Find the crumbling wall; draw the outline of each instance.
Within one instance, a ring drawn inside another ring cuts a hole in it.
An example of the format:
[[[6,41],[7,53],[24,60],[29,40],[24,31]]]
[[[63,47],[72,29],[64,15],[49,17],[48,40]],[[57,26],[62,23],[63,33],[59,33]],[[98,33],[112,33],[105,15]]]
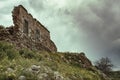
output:
[[[5,36],[9,36],[9,35],[12,37],[8,40],[12,42],[14,41],[14,44],[16,44],[23,47],[23,46],[31,49],[44,50],[50,51],[52,52],[56,52],[57,50],[57,49],[53,41],[51,41],[50,36],[50,32],[38,21],[34,18],[33,18],[31,14],[29,14],[25,8],[21,5],[20,5],[16,7],[15,7],[12,13],[14,26],[10,27],[12,28],[1,29],[1,31],[4,30],[8,32],[10,34],[8,35]],[[1,36],[1,40],[5,40],[2,38]],[[2,35],[2,31],[1,33],[0,35]],[[10,37],[5,37],[8,38]]]

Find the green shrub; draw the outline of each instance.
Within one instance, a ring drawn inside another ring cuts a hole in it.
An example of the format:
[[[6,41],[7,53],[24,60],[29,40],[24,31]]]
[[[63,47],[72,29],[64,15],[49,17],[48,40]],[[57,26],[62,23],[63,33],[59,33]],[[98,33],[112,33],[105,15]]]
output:
[[[7,42],[1,41],[0,42],[0,51],[4,51],[4,50],[13,48],[13,45]]]
[[[0,60],[1,60],[6,56],[7,56],[5,52],[4,51],[0,51]]]
[[[8,57],[8,59],[13,59],[18,57],[18,52],[16,50],[12,49],[11,50],[9,49],[5,51],[7,52],[6,53]]]
[[[17,49],[16,51],[12,44],[5,42],[0,42],[0,59],[3,59],[4,57],[8,57],[8,59],[12,60],[13,59],[19,56],[18,55]]]
[[[19,53],[22,57],[30,59],[35,58],[36,58],[36,57],[34,52],[29,50],[30,49],[23,49],[19,51]]]

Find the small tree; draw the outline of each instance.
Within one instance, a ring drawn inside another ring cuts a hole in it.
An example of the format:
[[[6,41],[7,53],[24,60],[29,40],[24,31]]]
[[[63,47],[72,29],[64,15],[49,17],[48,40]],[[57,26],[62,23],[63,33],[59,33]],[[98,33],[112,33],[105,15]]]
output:
[[[108,73],[109,75],[109,73],[112,69],[113,65],[110,59],[111,58],[105,57],[107,58],[102,58],[99,60],[95,62],[95,64],[96,68],[97,68],[107,75]]]

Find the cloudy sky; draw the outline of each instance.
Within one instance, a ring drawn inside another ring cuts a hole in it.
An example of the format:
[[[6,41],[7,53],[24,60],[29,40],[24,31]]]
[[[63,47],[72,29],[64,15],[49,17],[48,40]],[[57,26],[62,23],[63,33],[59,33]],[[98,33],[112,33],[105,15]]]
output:
[[[58,49],[58,51],[67,52],[65,51],[74,52],[85,52],[88,58],[93,61],[97,60],[102,57],[110,57],[113,63],[116,67],[113,69],[119,69],[120,71],[120,0],[0,0],[0,24],[6,26],[6,27],[12,25],[13,25],[11,12],[15,6],[22,4],[28,11],[30,13],[44,25],[50,31],[51,37],[51,38],[55,43]]]

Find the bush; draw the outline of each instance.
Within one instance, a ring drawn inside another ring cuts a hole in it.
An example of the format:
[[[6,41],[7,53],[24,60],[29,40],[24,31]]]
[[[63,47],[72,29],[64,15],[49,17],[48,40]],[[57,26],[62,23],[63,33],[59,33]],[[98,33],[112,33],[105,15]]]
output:
[[[15,50],[13,49],[9,50],[10,49],[6,50],[6,53],[8,57],[8,59],[12,59],[11,60],[18,57],[18,52]]]
[[[113,64],[112,63],[110,59],[111,58],[105,57],[107,58],[102,58],[99,60],[95,62],[95,64],[96,68],[100,70],[107,75],[111,72],[109,71],[112,71]]]
[[[5,52],[1,51],[0,52],[0,60],[1,60],[6,56],[7,56]]]
[[[4,57],[8,57],[8,59],[12,60],[13,59],[17,57],[18,57],[18,53],[14,48],[12,44],[5,42],[0,42],[0,59],[3,59]]]
[[[36,57],[34,52],[27,49],[23,49],[19,51],[19,53],[22,57],[30,59],[35,58],[36,58]]]

